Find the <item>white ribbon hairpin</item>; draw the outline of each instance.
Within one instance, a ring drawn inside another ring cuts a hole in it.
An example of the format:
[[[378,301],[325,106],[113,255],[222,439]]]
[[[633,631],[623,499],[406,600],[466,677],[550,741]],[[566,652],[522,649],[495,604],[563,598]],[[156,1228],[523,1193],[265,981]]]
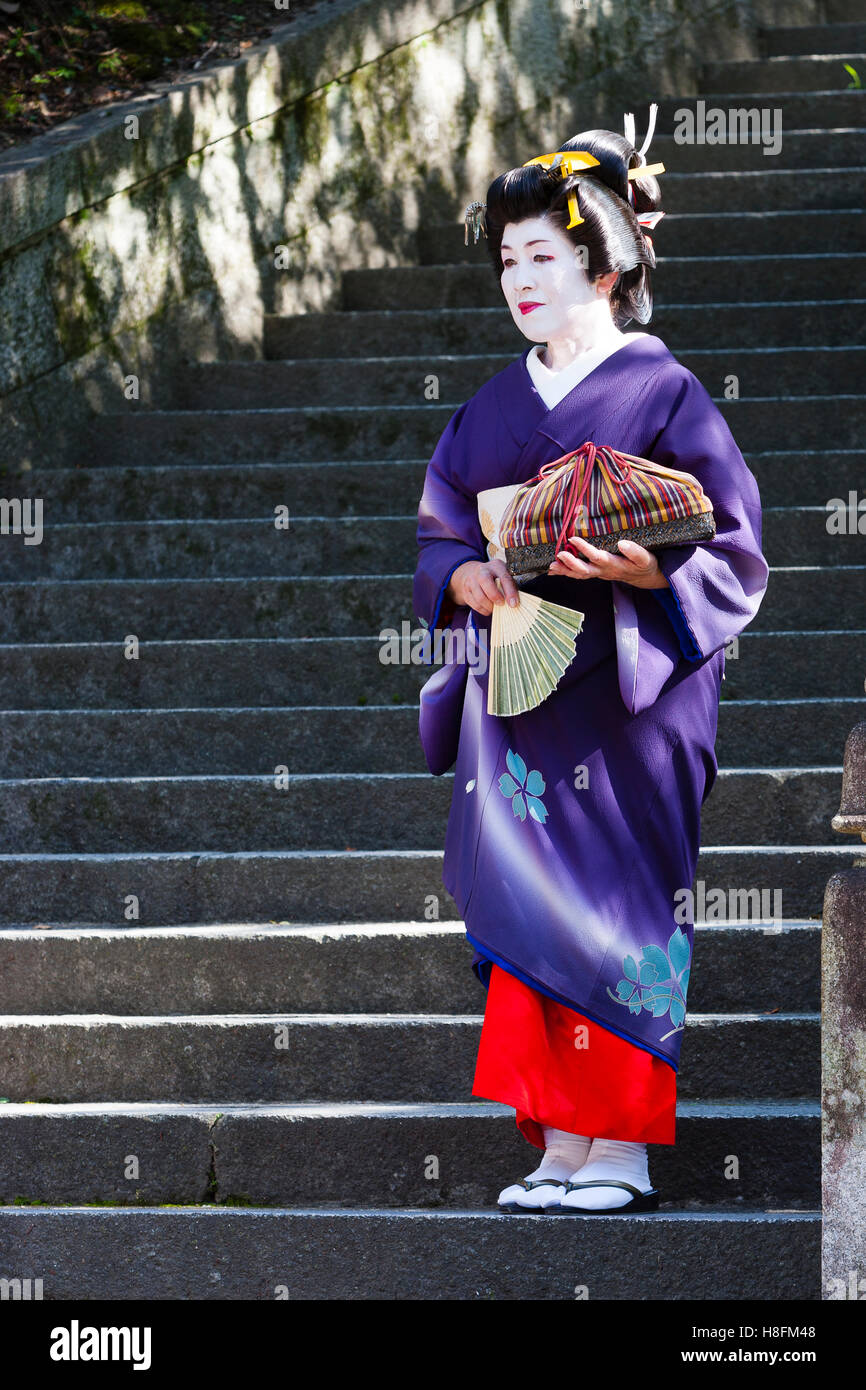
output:
[[[650,103],[647,129],[642,146],[637,151],[639,156],[644,157],[651,143],[654,134],[658,109],[658,103]],[[625,138],[636,148],[636,137],[635,118],[633,113],[625,113],[624,118],[624,130]]]
[[[658,103],[650,103],[647,129],[642,145],[637,151],[640,158],[644,159],[651,143],[655,130],[658,108]],[[624,118],[624,134],[627,141],[636,147],[636,133],[635,118],[633,113],[625,113]],[[661,211],[638,214],[637,219],[640,225],[652,229],[665,214]],[[633,185],[629,181],[628,190],[629,202],[634,206],[635,201]]]

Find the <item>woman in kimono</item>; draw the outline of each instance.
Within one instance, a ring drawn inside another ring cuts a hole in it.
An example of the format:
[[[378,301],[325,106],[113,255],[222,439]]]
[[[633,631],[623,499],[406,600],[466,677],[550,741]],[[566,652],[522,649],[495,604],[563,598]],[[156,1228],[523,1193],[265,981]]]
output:
[[[714,750],[725,645],[755,617],[767,585],[758,486],[705,388],[652,333],[621,331],[651,317],[652,228],[659,215],[659,187],[645,160],[655,109],[640,153],[627,117],[625,137],[604,129],[584,132],[560,147],[572,161],[543,156],[499,177],[466,215],[481,225],[507,305],[530,347],[454,412],[429,463],[419,514],[414,610],[430,631],[475,629],[483,648],[494,604],[518,602],[518,589],[483,525],[485,494],[529,480],[545,465],[590,441],[695,474],[712,503],[717,533],[710,541],[650,551],[624,539],[612,553],[576,538],[526,590],[584,614],[573,660],[551,696],[516,718],[488,715],[486,663],[455,657],[433,675],[422,693],[420,727],[428,767],[439,775],[456,762],[442,878],[462,915],[487,998],[472,1094],[513,1106],[519,1131],[544,1155],[535,1169],[499,1195],[501,1210],[566,1214],[653,1210],[660,1199],[649,1178],[646,1145],[675,1143],[676,1080],[693,941],[690,901],[700,842],[701,807],[718,774]]]

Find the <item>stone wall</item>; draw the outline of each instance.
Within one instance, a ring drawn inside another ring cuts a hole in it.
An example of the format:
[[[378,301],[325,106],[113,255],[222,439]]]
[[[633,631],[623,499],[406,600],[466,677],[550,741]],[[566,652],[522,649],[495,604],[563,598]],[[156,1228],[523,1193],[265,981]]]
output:
[[[342,269],[411,262],[419,218],[458,219],[467,200],[483,196],[491,177],[583,126],[621,123],[623,110],[643,111],[651,98],[696,91],[700,64],[708,58],[755,56],[757,26],[777,20],[790,24],[820,19],[820,5],[804,0],[588,0],[325,0],[242,58],[125,104],[91,113],[0,158],[0,457],[5,468],[77,460],[92,413],[170,406],[172,375],[185,360],[261,356],[262,314],[336,308]]]
[[[862,967],[866,934],[866,857],[860,855],[849,869],[831,875],[825,890],[822,929],[822,1275],[823,1297],[834,1300],[866,1298],[866,1103],[863,1096],[866,1073],[866,976]],[[841,806],[832,823],[834,829],[866,839],[866,723],[855,726],[846,741]]]

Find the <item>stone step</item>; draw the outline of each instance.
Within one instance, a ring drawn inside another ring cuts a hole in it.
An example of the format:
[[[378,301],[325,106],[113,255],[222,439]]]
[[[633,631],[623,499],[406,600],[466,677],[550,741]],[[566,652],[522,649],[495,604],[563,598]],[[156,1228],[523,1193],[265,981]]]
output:
[[[727,690],[729,682],[733,686],[740,676],[737,668],[730,676],[726,674],[720,708],[716,754],[721,766],[760,765],[766,767],[785,766],[784,749],[788,749],[787,766],[820,765],[822,758],[841,757],[848,731],[866,715],[863,696],[840,701],[800,700],[738,700],[731,698]],[[725,663],[729,673],[737,664],[729,658]],[[862,668],[866,653],[863,649],[860,660]]]
[[[393,1012],[472,1013],[479,1009],[479,982],[470,968],[473,954],[461,923],[387,923],[352,926],[279,926],[234,925],[143,928],[0,930],[0,969],[5,1013],[258,1013]],[[689,983],[689,1007],[699,1012],[739,1012],[781,1007],[788,1011],[817,1011],[820,1007],[820,922],[798,921],[696,924],[695,963]]]
[[[0,1208],[0,1260],[5,1268],[44,1271],[44,1298],[79,1301],[83,1299],[266,1300],[287,1297],[296,1300],[548,1300],[601,1299],[820,1300],[821,1212],[660,1212],[632,1217],[535,1218],[466,1211],[369,1210],[287,1209],[264,1211],[208,1207],[174,1210],[156,1207],[135,1209]]]
[[[95,446],[101,465],[139,466],[158,456],[161,463],[194,463],[209,455],[227,463],[288,462],[418,457],[431,454],[459,403],[428,402],[407,406],[363,406],[194,411],[142,410],[99,417]],[[866,427],[866,395],[839,395],[746,398],[715,401],[737,439],[754,451],[777,449],[780,443],[795,443],[798,449],[860,449]]]
[[[664,195],[669,175],[690,172],[697,174],[766,170],[770,165],[779,170],[838,168],[845,171],[862,163],[865,131],[861,128],[862,114],[849,125],[829,129],[823,122],[799,129],[796,117],[805,114],[790,107],[783,96],[757,103],[734,94],[727,106],[709,97],[691,98],[678,104],[681,114],[672,128],[677,133],[654,135],[649,157],[650,162],[661,161],[666,167],[659,180]],[[711,113],[723,110],[726,142],[714,143],[717,117]]]
[[[290,771],[285,788],[275,788],[273,775],[138,776],[33,778],[0,781],[0,819],[5,853],[108,853],[181,851],[193,845],[204,851],[259,850],[374,850],[383,845],[396,849],[424,849],[442,843],[453,790],[453,775],[431,779],[429,772],[300,774]],[[838,767],[721,770],[703,809],[702,832],[707,842],[719,845],[838,844],[838,834],[829,824],[839,808],[843,769]],[[275,740],[270,747],[273,762],[284,765],[283,744]]]
[[[404,620],[415,624],[411,612],[411,574],[379,576],[266,579],[38,581],[0,584],[0,642],[24,642],[36,636],[43,642],[73,643],[115,640],[120,655],[127,635],[141,641],[234,637],[367,636],[392,627],[399,633]],[[841,566],[832,568],[786,567],[774,569],[751,631],[838,630],[842,623],[852,629],[861,622],[866,598],[866,566]]]
[[[866,25],[862,22],[840,22],[788,27],[780,26],[765,30],[761,36],[762,45],[767,56],[786,55],[807,55],[825,53],[840,53],[846,50],[866,52]]]
[[[848,63],[862,74],[866,69],[866,53],[843,48],[838,54],[825,53],[797,56],[773,56],[763,59],[714,61],[704,64],[702,87],[711,90],[747,94],[751,105],[757,104],[759,98],[786,92],[822,92],[847,88],[852,81],[843,64]]]
[[[0,926],[115,926],[121,918],[133,927],[236,921],[284,924],[295,922],[352,923],[396,921],[457,920],[460,915],[442,883],[442,851],[235,851],[231,853],[196,851],[124,854],[0,854]],[[741,901],[731,894],[762,893],[761,916],[772,916],[774,893],[782,894],[780,912],[788,918],[821,918],[826,881],[835,872],[850,869],[857,845],[843,841],[836,845],[745,847],[702,846],[694,882],[697,921],[703,919],[699,884],[728,893],[728,902]]]
[[[821,131],[826,133],[860,127],[864,110],[858,101],[862,93],[848,87],[849,75],[845,72],[841,82],[834,81],[826,90],[798,90],[773,92],[771,100],[760,100],[742,92],[702,92],[679,97],[668,97],[660,99],[656,129],[662,138],[684,128],[681,112],[685,110],[697,114],[702,111],[701,127],[706,132],[704,119],[712,111],[766,110],[771,136],[775,110],[781,109],[782,150],[790,134]],[[649,152],[650,163],[657,159],[655,136]],[[738,116],[728,118],[732,121],[731,132],[736,134]],[[709,145],[705,149],[713,151],[722,147]],[[775,164],[779,156],[766,156]],[[750,126],[745,126],[745,132],[751,134]]]
[[[434,314],[418,309],[350,311],[264,316],[264,357],[271,359],[338,357],[366,358],[381,354],[414,356],[423,353],[505,353],[514,358],[526,350],[527,342],[503,303],[495,309],[443,309]],[[796,346],[811,341],[820,347],[862,344],[863,299],[839,297],[842,285],[833,301],[809,300],[777,303],[701,304],[656,304],[648,330],[661,337],[676,356],[684,350],[715,349],[723,342],[729,350]],[[80,457],[82,467],[93,463],[94,453]],[[102,461],[102,448],[94,456]]]
[[[346,1208],[493,1209],[509,1175],[526,1171],[528,1151],[510,1108],[484,1101],[472,1103],[245,1105],[100,1104],[82,1105],[3,1105],[0,1115],[0,1202],[154,1204],[219,1203],[277,1207],[286,1205]],[[680,1102],[676,1146],[653,1146],[652,1181],[662,1195],[663,1208],[763,1207],[814,1208],[820,1205],[820,1107],[811,1101]],[[118,1154],[138,1157],[139,1178],[128,1180]],[[739,1157],[738,1177],[725,1177],[730,1153]],[[439,1161],[435,1178],[426,1159],[432,1153]],[[324,1169],[316,1156],[329,1155]]]
[[[468,400],[495,374],[505,369],[518,353],[492,355],[428,356],[333,360],[325,358],[283,362],[272,361],[197,363],[176,374],[173,409],[239,409],[305,405],[311,402],[336,405],[367,404],[374,400],[381,405],[419,405],[434,376],[441,399]],[[723,394],[730,374],[738,376],[740,396],[857,393],[866,377],[866,347],[840,348],[801,348],[789,349],[723,349],[680,353],[677,359],[699,378],[711,395]]]
[[[866,454],[859,450],[839,451],[825,451],[820,448],[812,452],[780,451],[751,452],[745,458],[758,483],[764,508],[784,507],[796,500],[798,505],[826,507],[831,491],[827,485],[831,478],[838,495],[848,501],[849,491],[863,489],[866,476]]]
[[[238,709],[283,708],[287,699],[299,706],[417,705],[418,693],[431,669],[416,664],[382,665],[379,637],[345,637],[147,641],[143,647],[146,660],[126,661],[119,642],[3,645],[0,666],[0,746],[10,775],[56,773],[55,750],[63,749],[71,772],[109,770],[94,760],[107,755],[107,740],[120,731],[117,712],[139,709],[142,717],[122,724],[130,758],[136,758],[140,740],[150,736],[156,709],[176,712],[160,723],[160,737],[174,738],[175,755],[180,757],[178,738],[167,730],[206,709],[228,708],[227,720],[236,720]],[[796,761],[821,762],[813,736],[822,741],[836,739],[840,724],[850,717],[838,700],[862,698],[866,665],[866,631],[746,632],[728,651],[719,728],[726,762],[734,755],[728,751],[759,726],[762,748],[774,750],[773,726],[779,721],[780,737]],[[30,710],[46,711],[37,728],[45,754],[20,742],[31,737]],[[816,709],[787,708],[787,700],[818,699]],[[753,701],[761,708],[738,714],[732,701]],[[207,728],[215,739],[219,716]],[[83,719],[70,719],[69,711],[83,711]],[[736,761],[750,761],[745,751]]]
[[[828,25],[838,23],[848,23],[853,21],[866,22],[866,3],[862,0],[823,0],[821,8],[823,16]]]
[[[769,301],[802,299],[807,288],[810,296],[819,300],[839,297],[839,285],[862,285],[866,256],[814,251],[807,255],[724,256],[661,258],[653,274],[654,295],[662,303],[765,303]],[[490,265],[447,264],[443,266],[413,266],[347,270],[342,277],[344,310],[355,311],[486,307],[495,308],[503,304],[503,291]],[[861,141],[866,146],[866,130]]]
[[[691,213],[780,211],[862,207],[866,202],[866,169],[862,161],[845,169],[845,176],[840,178],[840,170],[822,163],[811,169],[787,169],[777,166],[771,157],[763,158],[759,168],[712,172],[717,166],[713,157],[722,147],[707,147],[708,159],[703,172],[695,173],[666,172],[660,179],[665,212],[670,214]],[[780,104],[774,92],[763,104],[771,108]],[[847,78],[840,60],[837,69],[846,82]],[[756,105],[755,97],[749,97],[749,105]]]
[[[330,463],[143,466],[123,470],[123,496],[118,498],[117,468],[8,470],[4,486],[7,495],[42,497],[52,523],[134,520],[183,520],[195,516],[232,520],[238,517],[274,516],[276,506],[288,506],[291,514],[328,516],[415,515],[422,494],[427,457],[415,459],[344,461]],[[837,494],[847,499],[848,491],[862,489],[866,470],[866,452],[860,449],[770,452],[744,455],[757,480],[764,506],[825,506],[829,494],[828,479],[832,477]],[[773,367],[763,356],[738,374],[745,382],[751,372],[772,373]],[[728,360],[741,369],[743,360],[731,353]],[[821,370],[822,350],[813,353]]]
[[[706,146],[706,161],[701,172],[664,172],[659,179],[664,213],[672,215],[679,213],[786,213],[800,207],[805,211],[835,208],[863,207],[866,203],[866,166],[862,160],[845,168],[845,173],[822,162],[809,169],[786,170],[770,157],[760,156],[758,167],[718,171],[716,156],[724,146]],[[762,104],[768,107],[779,106],[774,94]],[[463,208],[457,208],[457,215],[463,214]]]
[[[402,516],[341,517],[306,515],[290,517],[288,528],[276,528],[273,517],[212,520],[175,520],[45,524],[40,545],[21,543],[0,549],[0,580],[47,579],[69,580],[177,578],[192,579],[284,576],[289,573],[323,576],[376,575],[395,569],[413,571],[417,558],[417,514]],[[763,510],[762,550],[769,566],[783,565],[793,559],[805,565],[853,565],[863,558],[866,532],[866,492],[855,492],[853,497],[832,497],[833,508],[790,506]],[[829,492],[836,479],[824,479]]]
[[[764,211],[706,214],[667,214],[652,234],[659,257],[713,256],[716,252],[744,256],[772,254],[776,247],[784,247],[786,254],[807,254],[813,247],[831,245],[835,252],[863,252],[865,232],[862,209],[833,209],[794,211]],[[489,265],[483,235],[477,243],[470,237],[467,245],[464,221],[444,223],[424,222],[417,231],[418,262],[424,265],[439,265],[460,262]],[[839,119],[811,122],[815,128],[828,124],[851,125],[860,119],[860,93],[838,93],[827,98],[828,103],[847,103],[839,112]],[[814,98],[792,99],[813,102]],[[722,98],[712,104],[723,105]]]
[[[401,703],[223,708],[2,710],[0,721],[0,765],[6,778],[168,777],[195,774],[255,774],[282,761],[293,774],[422,772],[426,770],[418,734],[418,688],[429,669],[409,665],[392,668],[392,687]],[[866,698],[862,693],[866,645],[861,635],[856,697],[773,700],[721,700],[716,751],[720,766],[780,768],[817,766],[840,761],[848,732],[866,713]],[[729,656],[721,694],[739,676],[738,662],[755,654],[741,645],[739,657]],[[359,671],[365,690],[375,685],[372,671],[366,679]],[[810,665],[816,664],[814,651],[804,653]]]
[[[457,1101],[471,1093],[482,1017],[473,1015],[393,1014],[253,1015],[0,1015],[0,1043],[4,1058],[4,1090],[9,1101],[84,1102],[165,1100],[195,1102],[308,1101]],[[788,1013],[691,1014],[687,1016],[677,1088],[682,1099],[797,1098],[817,1094],[820,1084],[820,1015]]]
[[[841,695],[859,700],[866,667],[866,633],[831,631],[746,633],[739,638],[735,656],[727,658],[722,699],[737,702],[745,700],[771,701],[780,719],[789,718],[775,702],[790,699],[817,699],[834,689]],[[719,727],[728,729],[727,723]]]

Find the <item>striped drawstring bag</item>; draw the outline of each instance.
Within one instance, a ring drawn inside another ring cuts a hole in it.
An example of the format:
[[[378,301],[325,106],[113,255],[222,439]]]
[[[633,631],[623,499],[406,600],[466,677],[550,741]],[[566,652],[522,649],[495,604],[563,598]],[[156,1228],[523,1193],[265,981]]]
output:
[[[544,574],[561,549],[578,555],[568,538],[576,533],[598,548],[616,552],[618,539],[630,539],[650,550],[711,538],[716,534],[711,502],[695,475],[586,441],[579,450],[545,465],[536,477],[519,487],[502,517],[498,532],[509,570],[519,584]]]
[[[498,522],[498,543],[510,572],[519,586],[542,576],[562,549],[577,554],[569,539],[577,533],[598,548],[615,551],[620,538],[630,539],[650,550],[714,537],[716,528],[711,503],[696,476],[651,461],[587,442],[577,451],[545,465],[537,476],[515,489]],[[585,614],[525,591],[517,607],[495,604],[491,620],[490,661],[487,707],[489,714],[510,717],[536,708],[553,691],[575,656],[575,639],[581,631]]]

